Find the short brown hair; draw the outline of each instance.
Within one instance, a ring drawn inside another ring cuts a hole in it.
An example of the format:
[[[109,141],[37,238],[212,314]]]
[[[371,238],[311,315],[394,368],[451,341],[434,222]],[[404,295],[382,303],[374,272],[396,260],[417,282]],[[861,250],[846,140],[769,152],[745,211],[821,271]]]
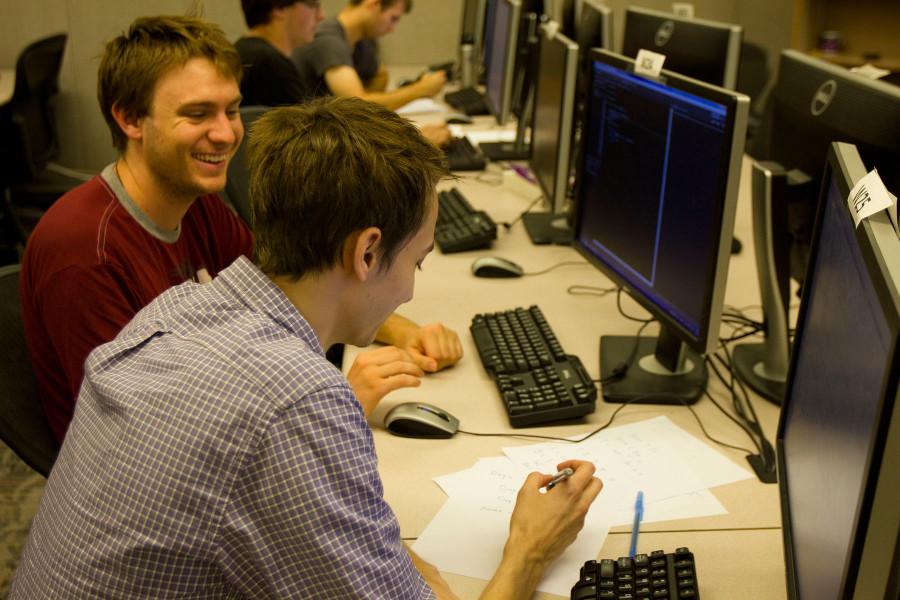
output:
[[[270,275],[299,278],[308,273],[321,272],[341,263],[344,244],[348,236],[369,227],[379,227],[382,235],[382,263],[385,268],[422,225],[438,181],[449,174],[441,151],[425,139],[414,125],[384,107],[353,97],[319,99],[305,105],[273,109],[255,122],[249,134],[249,153],[251,222],[255,238],[254,259],[261,270]]]
[[[132,118],[140,118],[150,114],[152,99],[158,80],[172,68],[186,64],[190,59],[199,57],[209,59],[222,75],[232,78],[239,84],[242,71],[241,60],[236,50],[218,26],[197,18],[178,16],[141,17],[133,22],[128,31],[107,43],[99,68],[97,92],[101,110],[111,132],[114,146],[120,151],[126,150],[127,138],[111,114],[114,106]]]
[[[248,28],[253,28],[259,25],[264,25],[270,22],[272,18],[272,12],[277,9],[289,7],[303,0],[241,0],[241,5],[244,16],[245,22]]]
[[[404,13],[408,14],[412,9],[413,0],[379,0],[380,5],[382,10],[386,9],[392,6],[397,3],[402,2],[405,4],[405,8]],[[349,0],[349,6],[357,6],[361,4],[365,0]]]

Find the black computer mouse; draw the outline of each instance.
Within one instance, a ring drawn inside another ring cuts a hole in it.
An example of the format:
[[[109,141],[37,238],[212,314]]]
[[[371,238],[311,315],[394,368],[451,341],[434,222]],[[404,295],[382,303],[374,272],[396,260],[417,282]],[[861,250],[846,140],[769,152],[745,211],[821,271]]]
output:
[[[500,257],[492,256],[478,258],[471,264],[471,273],[477,277],[492,278],[509,278],[520,277],[525,274],[521,266],[509,260]]]
[[[386,414],[384,421],[384,427],[390,432],[400,436],[407,437],[432,439],[439,438],[448,438],[455,434],[459,426],[459,420],[436,406],[424,403],[411,402],[397,405]]]

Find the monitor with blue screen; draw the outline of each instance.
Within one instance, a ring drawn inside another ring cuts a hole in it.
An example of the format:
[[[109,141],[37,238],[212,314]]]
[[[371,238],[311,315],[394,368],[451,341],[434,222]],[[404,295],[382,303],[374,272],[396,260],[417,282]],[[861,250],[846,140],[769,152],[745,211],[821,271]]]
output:
[[[590,83],[576,201],[575,248],[646,308],[660,324],[659,338],[602,336],[600,348],[604,398],[608,401],[681,403],[696,401],[705,387],[706,369],[702,356],[716,345],[726,279],[749,100],[746,96],[665,71],[659,81],[633,73],[633,59],[595,48],[590,54]],[[615,375],[624,366],[627,372],[622,378]]]

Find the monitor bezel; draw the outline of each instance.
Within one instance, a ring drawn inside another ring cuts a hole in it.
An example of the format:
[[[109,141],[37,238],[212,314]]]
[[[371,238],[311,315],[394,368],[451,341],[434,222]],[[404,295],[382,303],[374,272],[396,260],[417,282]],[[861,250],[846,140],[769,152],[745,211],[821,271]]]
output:
[[[703,313],[709,317],[700,325],[700,333],[695,335],[645,297],[642,291],[633,287],[614,270],[583,247],[579,237],[581,231],[584,203],[581,198],[584,177],[579,175],[575,193],[575,221],[573,247],[592,264],[609,277],[618,286],[627,290],[634,299],[682,341],[700,354],[712,352],[717,344],[731,251],[733,232],[750,100],[746,95],[683,76],[663,69],[658,82],[726,106],[728,113],[726,127],[732,131],[731,147],[728,152],[728,170],[723,181],[718,182],[717,192],[724,197],[715,220],[721,224],[713,269],[706,277],[712,281],[705,299]],[[587,68],[591,78],[588,82],[588,90],[592,85],[594,61],[599,61],[634,75],[634,59],[602,49],[591,49]],[[577,163],[579,171],[583,168],[584,150],[583,143]]]
[[[518,41],[519,25],[521,17],[521,0],[497,0],[497,4],[504,3],[509,6],[509,22],[507,23],[508,31],[502,59],[503,69],[501,87],[500,106],[495,106],[493,99],[489,93],[485,93],[485,99],[489,110],[500,126],[505,125],[509,119],[512,107],[512,90],[515,71],[515,64]],[[493,54],[492,50],[490,59],[492,63],[497,59]],[[486,65],[487,77],[489,74],[491,65]],[[493,13],[496,20],[496,6]],[[494,31],[491,36],[493,45],[493,39]]]
[[[625,11],[624,28],[622,34],[622,50],[623,54],[626,46],[628,30],[628,19],[630,14],[647,17],[655,18],[693,28],[705,28],[727,33],[728,38],[723,76],[723,81],[719,85],[733,91],[736,85],[739,66],[740,52],[743,34],[743,28],[739,25],[697,18],[688,18],[665,12],[637,6],[628,6]],[[655,47],[645,49],[664,54],[663,50]]]
[[[553,27],[550,22],[541,26],[541,48],[539,52],[543,52],[543,44],[560,44],[564,47],[565,61],[561,99],[557,131],[558,138],[552,190],[548,189],[541,177],[535,177],[544,196],[549,201],[551,212],[562,213],[565,208],[568,189],[569,170],[571,162],[572,129],[574,120],[575,94],[578,71],[579,47],[574,41]],[[532,139],[532,152],[529,162],[533,172],[538,175],[532,162],[534,158],[534,139]],[[532,138],[537,134],[536,123],[532,123]],[[536,86],[540,86],[540,70],[538,70]],[[535,94],[535,116],[537,113],[537,88]]]
[[[877,495],[892,494],[896,499],[900,494],[897,484],[899,478],[896,472],[888,474],[888,461],[882,459],[887,448],[896,449],[900,443],[900,422],[896,417],[897,401],[900,396],[900,351],[896,332],[900,329],[900,292],[891,285],[900,281],[900,252],[893,257],[885,257],[881,250],[888,244],[898,245],[897,236],[887,215],[883,212],[870,217],[855,228],[856,238],[870,277],[880,282],[873,284],[886,321],[894,334],[894,347],[890,350],[878,413],[880,419],[869,453],[869,469],[855,519],[855,534],[848,557],[848,563],[843,565],[841,598],[863,598],[874,597],[857,587],[871,585],[881,569],[871,566],[877,559],[867,553],[875,550],[866,548],[865,541],[876,532],[880,519],[870,513]],[[784,440],[787,410],[793,389],[799,352],[792,352],[786,389],[776,436],[777,463],[788,598],[798,599],[796,563],[789,498],[790,493],[785,461]],[[834,141],[828,150],[824,175],[821,184],[811,255],[815,257],[821,241],[820,228],[826,206],[824,199],[830,188],[833,174],[842,198],[848,198],[852,188],[867,172],[854,145]],[[797,321],[794,349],[802,348],[807,317],[809,287],[805,286]],[[884,404],[893,400],[892,414],[885,415]],[[900,501],[881,500],[880,505],[900,505]]]
[[[598,0],[582,0],[576,22],[576,33],[575,40],[577,44],[585,36],[580,29],[584,26],[585,14],[585,10],[590,10],[600,16],[601,27],[603,42],[601,48],[612,51],[614,47],[613,42],[613,10]],[[596,46],[581,48],[586,56],[588,50]]]

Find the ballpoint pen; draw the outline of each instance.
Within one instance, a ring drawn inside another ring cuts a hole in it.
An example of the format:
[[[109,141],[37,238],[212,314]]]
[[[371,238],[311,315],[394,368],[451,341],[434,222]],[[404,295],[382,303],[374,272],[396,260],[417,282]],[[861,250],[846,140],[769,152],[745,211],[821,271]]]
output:
[[[546,486],[546,490],[550,490],[557,485],[575,473],[572,468],[566,468],[556,474]]]
[[[639,530],[643,515],[643,491],[638,491],[636,496],[634,517],[631,538],[629,553],[629,557],[634,558],[636,552],[636,548]]]

